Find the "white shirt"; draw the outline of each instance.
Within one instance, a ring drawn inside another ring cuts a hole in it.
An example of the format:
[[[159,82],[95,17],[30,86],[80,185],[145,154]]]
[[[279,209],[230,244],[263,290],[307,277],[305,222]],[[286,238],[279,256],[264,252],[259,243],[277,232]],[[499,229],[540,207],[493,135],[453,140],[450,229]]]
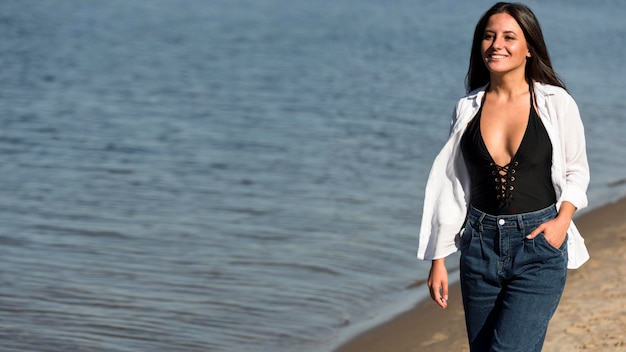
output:
[[[460,140],[468,124],[479,110],[486,86],[469,93],[458,101],[452,119],[449,139],[435,159],[427,182],[417,255],[418,259],[431,260],[445,257],[459,250],[457,244],[466,215],[470,197],[470,180],[460,147]],[[534,82],[534,88],[537,110],[550,138],[553,148],[551,173],[557,201],[557,211],[564,200],[572,203],[578,210],[587,206],[586,192],[589,181],[589,170],[586,152],[584,130],[577,105],[571,96],[563,88]],[[582,237],[572,221],[568,230],[568,268],[573,269],[578,268],[590,258]]]

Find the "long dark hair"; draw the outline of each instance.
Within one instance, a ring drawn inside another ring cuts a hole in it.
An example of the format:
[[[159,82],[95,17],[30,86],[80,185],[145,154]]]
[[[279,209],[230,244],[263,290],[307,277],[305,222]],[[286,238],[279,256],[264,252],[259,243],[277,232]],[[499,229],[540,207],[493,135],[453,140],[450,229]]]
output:
[[[466,87],[468,92],[483,86],[490,81],[490,76],[481,54],[481,44],[488,21],[492,15],[500,13],[506,13],[513,17],[522,29],[526,41],[532,57],[527,59],[525,73],[528,83],[532,85],[533,81],[549,84],[561,87],[565,89],[565,85],[552,68],[551,62],[539,22],[532,11],[525,5],[518,3],[514,3],[498,2],[487,11],[483,15],[477,24],[474,33],[470,57],[469,67],[466,78]]]

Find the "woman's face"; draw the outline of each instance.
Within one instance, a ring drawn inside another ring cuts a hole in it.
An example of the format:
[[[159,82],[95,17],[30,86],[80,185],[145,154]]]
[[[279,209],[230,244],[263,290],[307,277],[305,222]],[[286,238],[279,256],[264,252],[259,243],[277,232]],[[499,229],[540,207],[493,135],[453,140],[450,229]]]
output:
[[[500,13],[490,16],[484,32],[481,47],[481,51],[482,57],[487,68],[492,74],[504,74],[514,72],[518,72],[524,75],[525,69],[526,59],[531,56],[522,29],[513,17],[506,13]]]

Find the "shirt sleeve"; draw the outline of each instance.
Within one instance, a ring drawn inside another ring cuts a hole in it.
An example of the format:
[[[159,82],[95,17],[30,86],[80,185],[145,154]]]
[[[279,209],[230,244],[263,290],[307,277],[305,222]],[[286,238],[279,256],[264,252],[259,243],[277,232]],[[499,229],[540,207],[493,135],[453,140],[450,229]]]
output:
[[[559,116],[560,126],[562,136],[561,137],[565,159],[565,176],[566,182],[561,197],[561,201],[567,201],[573,204],[577,209],[581,209],[587,206],[588,202],[586,194],[590,178],[589,168],[586,151],[586,145],[584,128],[577,104],[569,94],[566,94],[559,109],[561,116]]]

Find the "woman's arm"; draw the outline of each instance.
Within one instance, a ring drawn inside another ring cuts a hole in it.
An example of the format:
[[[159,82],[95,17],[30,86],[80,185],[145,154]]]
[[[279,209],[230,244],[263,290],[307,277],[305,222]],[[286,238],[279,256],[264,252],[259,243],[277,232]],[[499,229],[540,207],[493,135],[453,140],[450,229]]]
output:
[[[428,280],[428,285],[431,297],[440,307],[444,309],[447,307],[448,295],[448,275],[447,270],[445,266],[445,258],[440,258],[432,261],[431,267]]]
[[[589,183],[589,169],[586,152],[584,128],[576,102],[570,95],[563,91],[555,96],[556,102],[550,112],[556,116],[555,123],[558,130],[561,143],[565,181],[561,196],[561,203],[557,217],[541,225],[529,234],[527,238],[532,239],[542,232],[549,243],[558,249],[565,240],[573,216],[576,210],[583,208],[587,205],[586,191]]]
[[[556,110],[558,117],[559,132],[564,156],[565,186],[562,190],[561,201],[571,203],[575,208],[579,210],[587,206],[587,198],[586,193],[590,177],[586,149],[586,145],[584,128],[577,104],[569,94],[563,97],[563,101]]]

